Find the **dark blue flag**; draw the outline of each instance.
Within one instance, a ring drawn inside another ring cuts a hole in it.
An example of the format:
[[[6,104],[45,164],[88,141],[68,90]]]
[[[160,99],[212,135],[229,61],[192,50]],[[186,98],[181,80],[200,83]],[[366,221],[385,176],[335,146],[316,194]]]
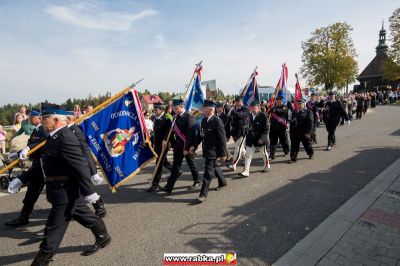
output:
[[[244,105],[249,106],[254,100],[258,101],[260,100],[259,96],[258,87],[256,79],[256,75],[254,74],[250,83],[246,89],[245,87],[245,91],[243,97],[243,101]]]
[[[198,109],[196,110],[201,110],[201,108],[204,102],[205,97],[201,88],[201,72],[202,68],[198,67],[197,71],[196,69],[197,75],[191,89],[185,105],[185,109],[190,112],[191,108]]]
[[[129,178],[135,176],[148,163],[155,158],[155,154],[147,141],[147,132],[144,123],[140,102],[138,99],[136,91],[129,91],[129,92],[103,109],[93,115],[82,122],[80,126],[85,134],[86,140],[92,152],[96,157],[113,191],[128,180]]]

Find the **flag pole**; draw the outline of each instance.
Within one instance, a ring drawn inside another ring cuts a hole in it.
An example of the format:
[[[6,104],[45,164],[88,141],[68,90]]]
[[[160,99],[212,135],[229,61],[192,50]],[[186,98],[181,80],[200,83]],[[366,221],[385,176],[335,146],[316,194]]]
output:
[[[244,96],[246,88],[247,87],[248,87],[250,83],[253,76],[256,73],[258,66],[256,66],[248,80],[241,94],[240,95],[240,96]],[[228,114],[227,113],[228,118],[224,125],[224,127],[226,126],[229,120],[229,117],[231,114],[233,107],[231,107]]]
[[[90,116],[96,113],[117,99],[126,93],[131,89],[133,88],[142,81],[143,81],[143,78],[138,81],[132,84],[119,92],[109,99],[105,101],[91,111],[83,115],[76,120],[75,123],[79,123],[86,119]],[[8,165],[0,170],[0,174],[1,174],[8,170],[12,168],[20,162],[20,159],[18,158]],[[27,156],[35,152],[39,149],[45,145],[45,141],[43,141],[36,146],[27,153]]]
[[[158,160],[155,168],[152,175],[152,182],[154,181],[156,174],[161,164],[162,159],[164,155],[167,150],[169,140],[171,136],[176,119],[176,116],[175,116],[170,129],[168,133],[167,137],[165,141],[167,142],[167,146],[163,147],[162,148],[160,155],[157,157],[161,158]],[[198,70],[202,63],[202,61],[201,61],[197,64],[189,83],[184,94],[184,99],[186,98],[188,91],[192,83],[196,76]]]

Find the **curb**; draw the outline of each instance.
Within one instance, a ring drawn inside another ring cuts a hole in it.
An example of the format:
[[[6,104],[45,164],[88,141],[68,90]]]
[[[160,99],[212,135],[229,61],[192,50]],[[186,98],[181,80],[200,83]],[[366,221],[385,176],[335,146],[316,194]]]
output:
[[[346,233],[357,221],[362,215],[385,191],[400,175],[400,158],[399,158],[384,170],[362,189],[358,192],[343,205],[340,207],[295,246],[282,256],[278,261],[273,264],[277,266],[296,265],[306,266],[307,265],[316,265]]]

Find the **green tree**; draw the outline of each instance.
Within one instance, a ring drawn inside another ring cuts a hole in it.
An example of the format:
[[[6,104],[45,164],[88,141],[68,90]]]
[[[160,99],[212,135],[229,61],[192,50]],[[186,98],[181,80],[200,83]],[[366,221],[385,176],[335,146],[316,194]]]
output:
[[[346,23],[337,22],[337,23],[316,29],[308,40],[302,43],[302,47],[303,51],[301,72],[304,78],[317,85],[323,85],[326,90],[331,90],[335,87],[342,88],[347,84],[355,81],[358,70],[358,65],[355,59],[357,55],[350,34],[352,30],[351,26]]]
[[[388,55],[391,60],[386,61],[383,68],[384,74],[384,78],[388,80],[393,81],[400,80],[400,8],[397,8],[389,19],[389,26],[391,33],[391,43]]]

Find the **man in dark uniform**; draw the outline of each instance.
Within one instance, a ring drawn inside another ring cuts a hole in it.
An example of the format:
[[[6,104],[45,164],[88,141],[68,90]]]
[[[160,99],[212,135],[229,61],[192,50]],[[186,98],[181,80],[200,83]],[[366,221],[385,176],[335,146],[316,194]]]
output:
[[[336,141],[335,136],[335,132],[338,125],[340,121],[341,116],[343,116],[350,126],[350,121],[347,114],[341,101],[336,99],[334,92],[329,92],[328,98],[322,110],[324,119],[325,126],[328,133],[328,142],[326,150],[329,151]]]
[[[91,190],[87,192],[90,195],[96,193],[95,188],[93,184],[101,184],[104,180],[97,173],[96,162],[95,162],[88,146],[84,135],[82,131],[79,126],[74,123],[75,116],[73,111],[67,111],[67,123],[66,121],[67,126],[74,134],[80,142],[83,154],[87,159],[90,167],[91,177],[91,182],[88,182],[89,190],[91,187]],[[106,216],[107,212],[105,208],[104,203],[99,195],[99,199],[92,204],[95,211],[95,214],[102,218]],[[42,108],[47,109],[56,109],[60,107],[54,104],[46,103],[42,103]],[[33,233],[34,237],[41,238],[45,237],[44,233],[44,229]]]
[[[271,108],[269,112],[270,116],[271,125],[269,134],[270,142],[270,156],[271,160],[275,160],[275,154],[277,147],[278,139],[283,149],[285,157],[290,151],[287,134],[288,108],[283,102],[283,98],[282,95],[277,95],[275,106]]]
[[[356,111],[356,120],[362,118],[364,102],[364,98],[362,94],[360,92],[355,98],[356,104],[357,102]]]
[[[165,151],[162,158],[160,157],[162,150],[162,142],[166,140],[172,124],[172,120],[164,114],[164,106],[161,104],[155,104],[154,107],[155,116],[154,125],[154,150],[158,157],[156,162],[156,166],[161,159],[161,162],[153,179],[151,187],[145,190],[148,192],[156,191],[159,187],[159,183],[162,175],[162,166],[166,167],[170,172],[172,168],[171,163],[167,159],[168,147]]]
[[[93,213],[82,199],[81,194],[85,195],[85,201],[90,202],[98,200],[98,196],[96,193],[89,195],[87,193],[92,190],[90,184],[90,168],[88,162],[83,153],[81,145],[78,139],[66,125],[66,112],[61,109],[52,109],[42,111],[44,128],[49,135],[43,148],[40,163],[31,168],[26,174],[27,180],[31,179],[38,173],[42,172],[46,183],[46,193],[47,199],[52,205],[46,224],[45,233],[46,237],[42,241],[40,249],[32,263],[33,266],[48,265],[56,252],[62,240],[67,229],[68,225],[72,218],[85,227],[90,228],[96,239],[95,244],[81,254],[86,256],[90,255],[109,244],[111,240],[104,223],[98,216]],[[20,184],[11,182],[9,189],[15,192],[20,188]]]
[[[40,195],[43,189],[45,183],[42,175],[40,172],[32,178],[28,184],[28,188],[23,201],[23,207],[20,214],[18,218],[12,220],[7,222],[6,225],[16,227],[25,225],[29,223],[29,217],[32,211],[34,206]],[[45,131],[43,126],[41,123],[40,111],[38,110],[32,109],[30,113],[30,122],[36,126],[32,133],[30,137],[26,148],[19,152],[20,159],[26,159],[28,152],[42,142],[45,141],[48,135]],[[29,157],[32,161],[32,169],[40,166],[41,149],[33,153]],[[15,182],[28,183],[24,180],[24,176],[19,176],[21,177],[15,179],[14,183]]]
[[[319,112],[318,110],[319,102],[317,102],[317,95],[314,90],[313,92],[312,90],[310,99],[306,104],[306,108],[312,111],[314,119],[313,127],[311,135],[311,140],[313,144],[317,144],[316,132],[317,124],[319,120]]]
[[[228,185],[221,170],[216,161],[219,157],[222,161],[226,159],[227,150],[226,143],[226,134],[222,120],[215,116],[215,103],[209,100],[204,100],[203,111],[205,116],[201,122],[201,137],[203,156],[205,159],[205,166],[203,182],[198,200],[201,203],[205,201],[208,195],[208,192],[211,181],[215,175],[218,179],[218,190]],[[193,145],[189,150],[192,155],[195,148]]]
[[[242,156],[245,152],[245,140],[249,125],[250,118],[250,114],[248,109],[243,103],[243,98],[239,96],[235,98],[235,107],[231,111],[231,135],[235,143],[235,148],[233,157],[232,164],[228,165],[228,168],[233,171],[236,171],[236,166]]]
[[[231,130],[230,129],[231,126],[230,121],[230,116],[227,115],[224,111],[224,107],[222,102],[217,102],[216,104],[215,111],[215,115],[223,121],[221,122],[223,122],[226,134],[226,138],[227,142],[228,142],[231,136],[230,133]],[[227,157],[226,160],[230,160],[233,157],[229,151],[228,149]]]
[[[305,101],[306,100],[302,99],[297,100],[299,108],[293,111],[290,123],[290,128],[291,150],[290,155],[291,159],[288,163],[293,163],[297,161],[297,157],[300,145],[300,141],[302,143],[309,158],[312,159],[314,154],[312,146],[311,139],[312,130],[314,123],[314,117],[313,112],[305,108]]]
[[[244,171],[240,175],[243,177],[248,177],[253,154],[257,148],[259,148],[263,157],[264,165],[263,172],[270,172],[270,165],[268,153],[267,148],[269,140],[268,135],[270,126],[269,121],[267,116],[264,112],[260,112],[260,103],[257,101],[253,101],[250,105],[250,126],[248,132],[246,136],[246,153]]]
[[[194,184],[189,188],[192,189],[199,188],[200,186],[199,173],[194,160],[194,155],[189,153],[189,148],[193,146],[196,142],[195,122],[195,118],[189,112],[185,111],[184,105],[184,101],[181,99],[174,99],[173,102],[174,109],[176,116],[175,122],[173,125],[173,130],[174,134],[170,137],[170,141],[172,145],[173,149],[173,162],[172,167],[171,174],[169,178],[165,187],[161,187],[160,190],[167,192],[169,194],[171,193],[178,178],[180,174],[180,169],[182,164],[183,158],[185,158],[191,171],[193,178]],[[163,147],[167,148],[167,142],[163,140]]]
[[[80,127],[74,123],[75,116],[74,116],[73,112],[68,112],[67,121],[67,127],[71,130],[81,143],[82,151],[84,155],[87,159],[90,167],[90,171],[92,184],[92,190],[87,193],[91,194],[95,193],[95,188],[93,184],[99,184],[103,183],[103,179],[98,175],[97,170],[96,163],[87,144],[86,139]],[[104,203],[100,196],[98,200],[92,204],[96,214],[101,218],[103,218],[106,216],[107,212],[105,208]]]

